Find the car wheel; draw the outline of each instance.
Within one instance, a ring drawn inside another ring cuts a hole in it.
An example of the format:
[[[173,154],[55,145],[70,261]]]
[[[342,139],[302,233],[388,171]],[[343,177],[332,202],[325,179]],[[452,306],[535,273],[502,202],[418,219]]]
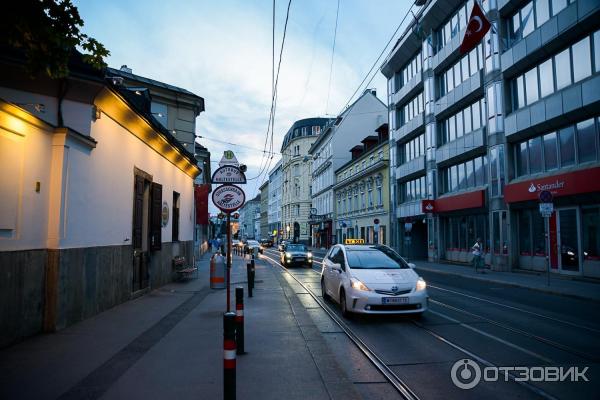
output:
[[[343,289],[340,292],[340,304],[342,315],[346,318],[350,318],[351,314],[347,307],[347,302],[345,292]]]
[[[321,280],[321,284],[322,296],[325,301],[329,301],[330,300],[330,296],[326,293],[325,286],[325,281],[323,277]]]

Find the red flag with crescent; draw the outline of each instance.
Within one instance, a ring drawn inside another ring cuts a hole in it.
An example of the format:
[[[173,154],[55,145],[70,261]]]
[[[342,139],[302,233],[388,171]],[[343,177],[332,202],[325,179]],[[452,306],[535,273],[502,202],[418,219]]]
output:
[[[473,7],[470,17],[460,48],[460,53],[463,54],[468,52],[475,48],[489,30],[491,25],[477,1],[475,1]]]

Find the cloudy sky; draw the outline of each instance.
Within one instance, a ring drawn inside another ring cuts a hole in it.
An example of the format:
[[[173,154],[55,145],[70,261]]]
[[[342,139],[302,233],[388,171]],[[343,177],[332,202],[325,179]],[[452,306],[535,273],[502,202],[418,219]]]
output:
[[[265,178],[265,174],[258,176],[271,105],[272,47],[272,0],[244,1],[217,0],[173,1],[137,0],[107,0],[101,1],[75,0],[85,24],[83,31],[101,41],[111,52],[107,62],[112,68],[127,64],[137,74],[185,88],[203,97],[207,110],[198,117],[196,125],[197,134],[204,137],[198,140],[211,151],[214,169],[224,150],[232,149],[240,161],[248,165],[247,178],[255,178],[246,185],[247,198],[252,198]],[[282,139],[293,122],[299,119],[316,116],[337,115],[365,76],[390,38],[412,3],[408,0],[341,0],[340,5],[333,68],[331,62],[337,4],[337,0],[292,0],[280,72],[274,134],[274,155],[271,166],[278,160]],[[276,5],[275,30],[276,64],[279,54],[288,0],[277,0]],[[386,103],[386,85],[384,77],[378,72],[369,87],[375,87],[379,98]],[[238,146],[222,143],[231,142]]]

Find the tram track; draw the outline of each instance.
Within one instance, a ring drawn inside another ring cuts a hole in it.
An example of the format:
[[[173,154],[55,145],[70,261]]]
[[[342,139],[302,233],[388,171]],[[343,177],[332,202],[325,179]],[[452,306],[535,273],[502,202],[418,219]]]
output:
[[[309,293],[318,304],[357,346],[386,378],[400,393],[405,398],[419,398],[417,397],[406,397],[394,382],[398,383],[398,386],[408,388],[407,384],[392,371],[371,348],[366,345],[331,307],[323,301],[321,297],[303,283],[288,269],[281,265],[279,261],[263,254],[263,256],[285,271]],[[430,302],[439,306],[477,318],[494,325],[539,341],[551,346],[571,353],[590,361],[596,361],[583,353],[541,336],[528,333],[493,320],[450,305],[430,298]],[[418,321],[412,320],[413,324],[436,339],[457,350],[472,359],[487,367],[498,367],[495,364],[437,333]],[[534,393],[546,399],[556,399],[556,397],[538,387],[527,382],[517,380],[515,375],[508,373],[512,381],[524,387]],[[313,266],[310,270],[316,273],[320,273],[321,267]],[[512,308],[517,308],[498,303],[496,304]],[[376,362],[369,356],[374,356]],[[275,256],[279,254],[268,253]],[[390,372],[388,376],[384,371]],[[315,263],[322,264],[321,262],[315,261]],[[544,317],[540,314],[529,312]],[[515,345],[513,347],[520,347]]]

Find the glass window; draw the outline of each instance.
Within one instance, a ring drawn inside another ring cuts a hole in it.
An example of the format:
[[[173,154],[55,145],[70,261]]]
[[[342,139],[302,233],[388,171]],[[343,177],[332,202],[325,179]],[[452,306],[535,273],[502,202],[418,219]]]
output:
[[[475,182],[476,186],[481,186],[485,184],[485,167],[482,156],[474,159],[475,178]]]
[[[471,51],[468,56],[469,60],[470,71],[470,75],[474,75],[478,70],[477,52],[477,48],[476,48],[472,50]]]
[[[531,235],[530,230],[531,220],[529,211],[523,211],[519,213],[519,227],[518,231],[519,241],[519,249],[520,255],[525,256],[531,256]]]
[[[454,85],[453,70],[451,67],[446,73],[446,93],[447,93],[454,89]]]
[[[518,153],[517,158],[517,175],[520,176],[528,174],[528,165],[527,146],[527,142],[521,142],[517,150]]]
[[[452,141],[456,139],[456,132],[455,117],[454,115],[449,118],[449,141]]]
[[[544,151],[545,169],[547,171],[552,170],[558,168],[558,160],[557,149],[556,132],[552,132],[543,136]]]
[[[460,63],[456,63],[453,67],[454,73],[454,87],[458,87],[461,82],[462,82],[460,68]]]
[[[532,230],[532,243],[534,247],[533,250],[535,256],[545,256],[545,250],[546,246],[545,241],[545,226],[544,221],[539,212],[531,212]]]
[[[573,67],[574,82],[577,82],[591,75],[591,64],[590,41],[590,37],[588,36],[576,43],[572,46]]]
[[[473,160],[470,160],[466,162],[466,184],[468,188],[474,187],[475,185],[475,181],[474,166]]]
[[[515,79],[515,99],[516,103],[514,108],[517,109],[524,106],[525,104],[525,97],[524,80],[524,76],[522,75]]]
[[[466,185],[465,165],[463,164],[459,164],[457,165],[458,173],[458,186],[459,190],[465,189]]]
[[[583,243],[582,241],[584,260],[600,260],[600,208],[596,207],[591,208],[582,208],[582,234]]]
[[[525,73],[526,93],[527,104],[531,104],[539,99],[538,87],[538,83],[537,68],[534,68],[529,71]]]
[[[536,0],[535,4],[536,10],[536,24],[538,27],[540,26],[549,19],[549,13],[550,15],[548,0]]]
[[[498,148],[496,147],[491,149],[490,154],[490,158],[489,162],[490,166],[490,176],[491,180],[490,184],[491,188],[491,193],[492,197],[498,196]]]
[[[472,104],[471,108],[473,120],[473,130],[478,130],[481,126],[481,125],[480,102],[479,104],[479,102]]]
[[[566,8],[567,4],[567,0],[552,0],[552,15],[555,15],[559,13],[562,9]]]
[[[581,122],[577,124],[577,141],[578,149],[579,163],[585,162],[592,161],[596,159],[596,147],[595,128],[594,119],[588,119],[588,120]]]
[[[532,174],[537,173],[542,171],[542,148],[541,150],[542,142],[541,144],[542,138],[537,136],[536,138],[530,139],[528,143],[529,149],[529,172]]]
[[[594,33],[593,37],[594,47],[595,71],[600,73],[600,30],[599,30]]]
[[[465,129],[464,127],[465,134],[470,132],[473,130],[472,127],[471,113],[471,109],[472,108],[468,107],[463,110],[464,116],[464,123]]]
[[[571,84],[571,67],[570,60],[569,49],[566,49],[554,57],[556,72],[556,77],[557,91]]]
[[[458,183],[459,185],[458,178],[458,167],[455,165],[451,167],[452,188],[452,191],[456,191],[458,188]]]
[[[462,77],[462,81],[465,81],[470,76],[469,71],[469,63],[468,56],[464,56],[461,60]]]
[[[464,134],[463,116],[462,112],[460,112],[456,114],[456,134],[457,138],[463,136]]]
[[[520,18],[520,14],[518,11],[512,18],[512,29],[511,33],[513,41],[517,41],[521,39],[522,37]]]
[[[550,59],[545,62],[539,65],[539,76],[541,93],[541,97],[544,97],[554,92],[554,78],[552,64],[552,59]]]
[[[573,126],[570,126],[559,131],[560,149],[560,161],[561,167],[572,165],[575,163],[575,151],[574,130]]]
[[[535,29],[534,25],[533,6],[532,1],[525,6],[521,10],[521,15],[522,33],[523,37],[524,37],[531,33]]]

